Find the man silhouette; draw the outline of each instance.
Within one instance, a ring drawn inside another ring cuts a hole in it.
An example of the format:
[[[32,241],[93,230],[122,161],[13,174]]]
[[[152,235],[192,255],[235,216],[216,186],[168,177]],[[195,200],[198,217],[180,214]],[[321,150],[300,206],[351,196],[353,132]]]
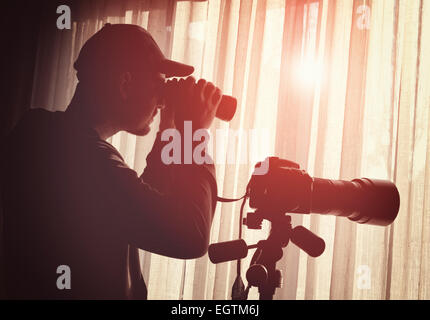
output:
[[[141,27],[121,24],[113,25],[107,24],[85,43],[74,66],[79,80],[74,96],[66,112],[50,112],[40,109],[30,110],[23,118],[9,137],[5,155],[3,191],[6,287],[9,298],[43,299],[103,299],[146,298],[146,288],[141,275],[136,247],[170,257],[185,259],[200,257],[207,251],[210,229],[215,208],[217,191],[214,166],[209,164],[185,164],[165,165],[160,157],[162,146],[161,131],[168,128],[175,128],[181,132],[185,121],[192,121],[193,130],[210,128],[222,95],[219,89],[204,80],[195,81],[192,77],[165,83],[165,78],[174,76],[185,77],[194,72],[192,67],[166,59],[149,33]],[[118,151],[104,140],[122,130],[142,137],[149,132],[151,123],[158,109],[162,109],[159,129],[154,146],[147,159],[147,167],[141,176],[127,166]],[[57,284],[59,276],[68,278],[69,288]],[[67,275],[57,273],[58,266],[71,272]]]

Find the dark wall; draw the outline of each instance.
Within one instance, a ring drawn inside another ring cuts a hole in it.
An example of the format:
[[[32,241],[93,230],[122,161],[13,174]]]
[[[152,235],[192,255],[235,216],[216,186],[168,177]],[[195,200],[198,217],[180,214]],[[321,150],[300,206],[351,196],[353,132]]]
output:
[[[30,105],[34,70],[37,53],[37,48],[39,32],[44,24],[55,24],[57,15],[56,12],[56,6],[60,4],[67,4],[67,1],[10,1],[3,1],[0,7],[1,35],[0,39],[1,43],[0,47],[1,78],[1,90],[0,127],[1,141],[16,123],[24,112]]]
[[[46,1],[10,1],[3,1],[0,6],[0,63],[1,67],[0,88],[0,148],[7,135],[23,114],[30,106],[32,93],[33,79],[37,50],[39,33],[45,23],[55,23],[56,19],[56,2]],[[2,233],[2,214],[1,197],[0,200],[0,299],[4,297],[3,272],[2,241],[1,237]],[[3,188],[0,178],[0,188]],[[0,154],[0,158],[3,158],[4,154]]]

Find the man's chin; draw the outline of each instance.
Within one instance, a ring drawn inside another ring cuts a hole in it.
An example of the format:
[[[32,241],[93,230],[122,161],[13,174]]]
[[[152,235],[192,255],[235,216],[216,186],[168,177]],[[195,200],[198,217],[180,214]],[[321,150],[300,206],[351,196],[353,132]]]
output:
[[[130,130],[126,131],[134,135],[139,136],[143,136],[147,135],[150,131],[151,130],[149,125],[147,125],[143,128],[134,130]]]

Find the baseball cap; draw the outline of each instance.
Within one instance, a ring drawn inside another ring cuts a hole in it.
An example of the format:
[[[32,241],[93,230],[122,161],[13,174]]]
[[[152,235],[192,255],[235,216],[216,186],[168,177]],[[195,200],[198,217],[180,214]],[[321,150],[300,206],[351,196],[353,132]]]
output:
[[[161,50],[149,32],[140,26],[128,24],[114,24],[106,23],[103,27],[90,38],[87,41],[82,48],[77,59],[74,64],[74,67],[77,71],[77,76],[79,80],[87,74],[96,73],[112,68],[122,66],[132,66],[142,62],[146,67],[164,74],[166,78],[177,76],[182,77],[192,74],[195,69],[191,66],[175,61],[166,59]]]

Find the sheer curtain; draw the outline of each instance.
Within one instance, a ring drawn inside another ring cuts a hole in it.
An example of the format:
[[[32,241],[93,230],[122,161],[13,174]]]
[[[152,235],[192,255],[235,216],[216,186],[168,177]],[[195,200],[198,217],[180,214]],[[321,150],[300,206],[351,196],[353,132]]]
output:
[[[400,213],[394,224],[386,228],[358,225],[343,218],[293,215],[293,225],[305,225],[327,242],[324,254],[317,258],[310,258],[293,245],[289,245],[277,267],[283,271],[283,287],[276,291],[275,299],[430,299],[430,167],[427,163],[430,158],[430,41],[430,0],[249,0],[164,1],[83,1],[72,9],[72,30],[59,30],[50,25],[40,37],[31,107],[41,107],[51,110],[66,110],[77,82],[72,65],[83,43],[107,22],[139,24],[149,30],[167,56],[196,66],[194,76],[212,81],[226,93],[238,98],[238,111],[232,122],[226,123],[217,120],[212,128],[219,195],[238,198],[243,195],[254,164],[273,154],[297,162],[313,176],[336,179],[363,177],[389,179],[397,184],[401,197]],[[142,270],[149,289],[149,299],[229,299],[236,272],[236,262],[212,265],[207,256],[187,261],[172,259],[141,251]],[[109,140],[119,150],[129,165],[140,173],[146,165],[145,158],[152,146],[157,126],[154,122],[151,134],[143,138],[120,132]],[[238,238],[239,203],[222,204],[218,203],[212,230],[211,242],[225,241]],[[260,231],[244,230],[244,237],[249,245],[267,236],[268,225]],[[258,298],[258,290],[251,290],[250,299]],[[250,260],[249,256],[242,264],[244,274]]]

